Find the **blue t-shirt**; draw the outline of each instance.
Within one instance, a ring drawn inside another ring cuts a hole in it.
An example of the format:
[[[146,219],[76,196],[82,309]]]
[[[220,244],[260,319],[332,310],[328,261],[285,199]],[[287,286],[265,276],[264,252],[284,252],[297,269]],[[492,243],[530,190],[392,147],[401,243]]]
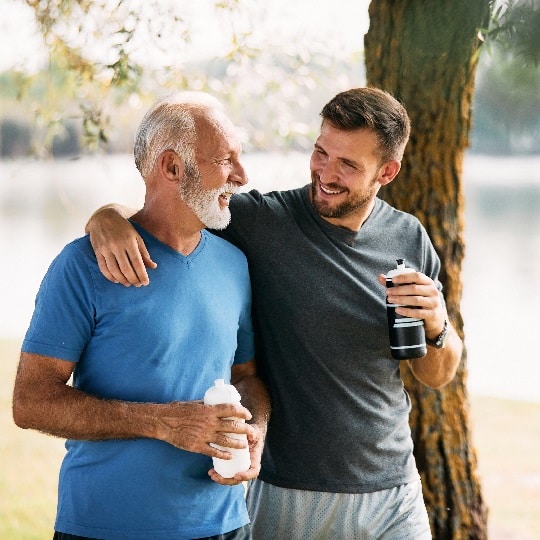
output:
[[[159,268],[150,272],[150,286],[128,288],[109,282],[101,274],[87,236],[67,245],[50,267],[40,287],[33,317],[22,347],[23,351],[76,362],[73,379],[74,386],[95,396],[129,401],[159,403],[202,399],[205,391],[218,377],[229,381],[232,363],[244,363],[254,357],[253,335],[251,321],[251,293],[246,259],[241,251],[224,240],[204,230],[198,247],[189,255],[183,256],[137,226]],[[222,486],[212,481],[207,474],[212,465],[210,457],[181,450],[163,441],[141,438],[97,442],[68,440],[60,475],[56,530],[80,536],[110,539],[188,539],[225,533],[248,523],[243,486]]]

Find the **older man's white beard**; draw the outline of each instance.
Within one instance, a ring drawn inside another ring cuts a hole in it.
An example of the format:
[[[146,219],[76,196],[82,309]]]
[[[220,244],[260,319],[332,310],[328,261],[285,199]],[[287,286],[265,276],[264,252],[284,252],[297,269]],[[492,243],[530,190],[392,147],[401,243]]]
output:
[[[218,230],[225,229],[230,222],[231,216],[228,206],[222,209],[219,204],[219,198],[222,193],[233,193],[237,192],[237,188],[232,184],[228,183],[220,188],[209,190],[202,189],[199,174],[190,177],[185,177],[179,188],[181,198],[194,212],[203,224],[208,228]]]

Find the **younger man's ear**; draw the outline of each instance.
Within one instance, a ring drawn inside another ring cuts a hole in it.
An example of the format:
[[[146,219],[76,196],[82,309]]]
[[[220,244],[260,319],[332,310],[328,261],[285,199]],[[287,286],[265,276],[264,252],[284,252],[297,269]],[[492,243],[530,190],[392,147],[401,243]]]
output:
[[[401,162],[396,160],[392,160],[387,162],[382,165],[379,171],[379,176],[378,180],[381,186],[388,184],[395,178],[400,170],[401,166]]]

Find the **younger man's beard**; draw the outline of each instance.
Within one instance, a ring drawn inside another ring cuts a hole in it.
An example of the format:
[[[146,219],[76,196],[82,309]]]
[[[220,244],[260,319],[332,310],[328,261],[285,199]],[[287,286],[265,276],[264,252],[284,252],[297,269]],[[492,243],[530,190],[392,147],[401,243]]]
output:
[[[228,183],[220,188],[208,190],[202,188],[200,174],[196,165],[186,163],[185,168],[184,177],[182,181],[179,185],[179,192],[182,199],[194,212],[203,224],[208,228],[218,230],[225,229],[230,222],[231,218],[229,207],[222,209],[219,204],[219,197],[222,193],[229,192],[237,192],[236,187]]]

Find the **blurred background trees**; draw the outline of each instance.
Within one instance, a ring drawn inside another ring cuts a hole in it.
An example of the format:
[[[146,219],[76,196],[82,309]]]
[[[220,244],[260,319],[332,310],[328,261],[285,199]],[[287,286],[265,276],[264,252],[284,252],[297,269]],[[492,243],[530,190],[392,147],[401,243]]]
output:
[[[48,63],[35,73],[11,69],[0,74],[0,156],[43,155],[71,155],[98,150],[111,153],[131,152],[131,135],[142,111],[158,95],[180,88],[208,90],[224,101],[231,115],[243,129],[246,149],[308,149],[319,125],[318,114],[321,105],[339,89],[366,84],[361,34],[358,35],[359,51],[351,55],[334,51],[322,41],[280,43],[268,38],[263,41],[256,30],[259,17],[264,17],[264,9],[244,0],[205,2],[209,17],[219,19],[222,44],[220,54],[194,60],[187,52],[201,30],[194,27],[189,2],[91,0],[26,0],[27,8],[32,10],[48,54]],[[481,55],[473,105],[472,152],[499,154],[536,153],[540,151],[540,73],[535,64],[539,59],[540,23],[535,0],[505,2],[494,12],[490,27],[482,30],[490,49]]]

